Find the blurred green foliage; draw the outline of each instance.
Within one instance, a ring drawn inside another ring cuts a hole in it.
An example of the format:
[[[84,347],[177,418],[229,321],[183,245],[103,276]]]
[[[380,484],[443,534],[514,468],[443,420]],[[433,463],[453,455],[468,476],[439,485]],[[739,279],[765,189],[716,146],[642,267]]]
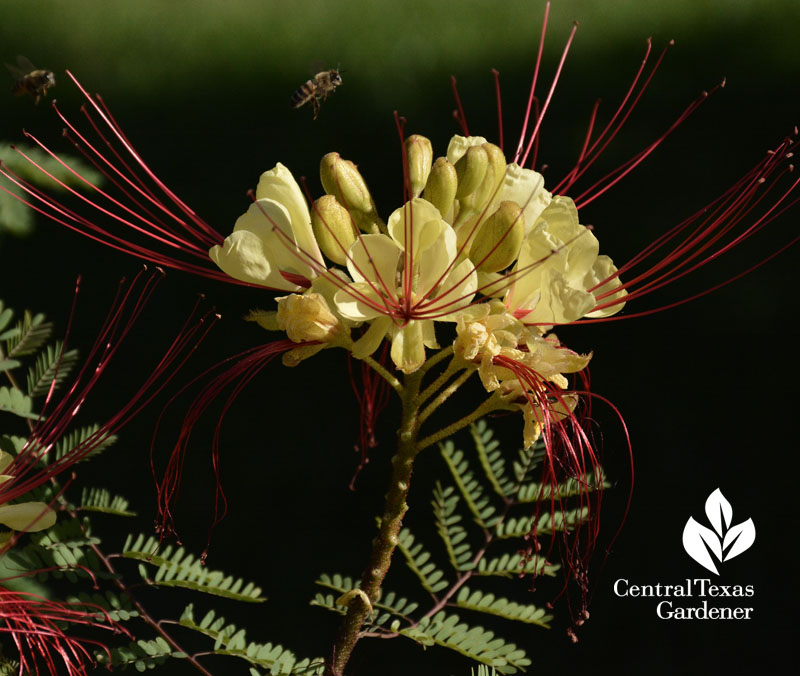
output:
[[[545,4],[540,0],[489,1],[373,0],[329,1],[237,0],[225,3],[214,0],[150,0],[103,2],[96,0],[35,0],[4,3],[0,37],[4,60],[12,62],[17,53],[25,54],[38,66],[60,71],[67,67],[91,82],[102,82],[104,93],[134,98],[179,98],[210,80],[224,84],[233,99],[261,98],[273,82],[285,85],[280,95],[287,99],[292,81],[298,84],[320,67],[342,66],[349,78],[356,77],[376,103],[390,97],[396,106],[398,88],[404,101],[416,90],[415,83],[435,73],[491,66],[501,68],[523,57],[530,64],[535,54]],[[769,63],[788,72],[796,61],[792,37],[800,19],[800,4],[793,0],[672,0],[668,2],[641,0],[572,0],[553,2],[547,50],[558,51],[576,18],[589,29],[580,31],[575,48],[596,54],[642,43],[650,34],[661,44],[672,38],[699,48],[716,43],[726,44],[755,64]]]

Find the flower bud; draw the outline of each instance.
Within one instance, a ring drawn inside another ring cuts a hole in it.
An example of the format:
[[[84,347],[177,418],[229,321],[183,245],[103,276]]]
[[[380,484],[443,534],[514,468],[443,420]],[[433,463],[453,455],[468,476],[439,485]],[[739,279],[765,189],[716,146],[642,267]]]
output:
[[[446,218],[452,208],[458,185],[457,170],[445,157],[440,157],[434,163],[427,182],[424,193],[424,198],[438,209],[443,218]]]
[[[310,341],[323,342],[330,342],[334,340],[342,327],[338,319],[330,310],[323,296],[317,293],[309,293],[304,295],[294,294],[276,299],[278,303],[277,321],[280,328],[285,331],[290,340],[297,343]]]
[[[471,194],[481,185],[486,173],[489,161],[488,152],[481,146],[471,146],[455,164],[458,180],[458,186],[456,194],[456,198],[461,199]]]
[[[364,180],[354,163],[350,161],[342,159],[338,153],[332,152],[325,155],[321,160],[320,173],[322,185],[327,193],[336,197],[346,208],[368,213],[374,210],[372,198]]]
[[[468,198],[473,202],[471,206],[476,210],[483,210],[488,203],[494,199],[504,178],[506,167],[505,157],[501,149],[494,144],[486,143],[481,146],[486,152],[488,159],[488,166],[483,180],[479,188]]]
[[[496,272],[509,266],[518,256],[524,236],[524,222],[522,209],[516,203],[509,201],[503,201],[495,212],[486,220],[477,232],[469,253],[469,258],[480,272]]]
[[[356,232],[350,215],[346,208],[340,204],[333,195],[325,195],[315,201],[311,214],[311,219],[314,235],[321,250],[330,260],[341,265],[346,263],[346,253],[350,246],[356,239]]]
[[[432,145],[429,139],[420,135],[412,135],[406,139],[405,144],[409,173],[410,189],[413,197],[418,197],[425,187],[432,167],[433,153]]]

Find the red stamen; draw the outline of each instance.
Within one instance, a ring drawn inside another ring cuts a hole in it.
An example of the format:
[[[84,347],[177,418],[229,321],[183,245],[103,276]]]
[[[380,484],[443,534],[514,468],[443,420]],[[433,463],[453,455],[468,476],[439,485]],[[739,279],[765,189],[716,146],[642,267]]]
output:
[[[541,64],[548,20],[550,7],[550,2],[546,2],[545,11],[540,38],[539,46],[530,89],[529,92],[529,97],[518,144],[512,161],[516,163],[519,158],[525,141],[528,123],[530,119],[532,107],[535,97],[535,91]],[[536,117],[539,118],[538,111]]]
[[[458,91],[456,78],[451,75],[451,86],[457,107],[457,109],[453,111],[453,115],[461,128],[464,136],[470,136],[464,112]]]
[[[496,99],[498,122],[499,148],[504,152],[503,116],[502,115],[502,102],[499,77],[499,71],[493,68],[491,72],[492,72],[495,83]]]
[[[578,27],[578,23],[574,22],[573,26],[564,48],[555,74],[541,111],[537,116],[535,125],[530,137],[524,153],[517,164],[524,166],[535,140],[537,137],[543,120],[545,116],[559,79],[568,53]],[[524,143],[524,132],[521,138],[521,142]],[[516,162],[519,154],[515,155]],[[527,126],[527,117],[524,125]],[[533,88],[530,95],[533,96]]]
[[[203,560],[207,554],[213,529],[221,522],[227,512],[227,503],[220,479],[219,457],[221,428],[225,415],[245,386],[275,357],[291,349],[312,343],[296,343],[286,339],[252,348],[226,359],[197,376],[178,391],[166,404],[155,425],[150,452],[151,471],[156,484],[158,513],[156,528],[162,538],[176,533],[172,506],[179,496],[183,468],[190,439],[194,429],[210,406],[228,386],[234,383],[233,389],[226,399],[216,424],[212,448],[212,464],[216,482],[213,521],[208,532],[208,542],[202,556]],[[160,479],[155,466],[155,442],[164,415],[173,402],[189,388],[224,366],[225,370],[213,377],[194,399],[183,422],[179,436]]]

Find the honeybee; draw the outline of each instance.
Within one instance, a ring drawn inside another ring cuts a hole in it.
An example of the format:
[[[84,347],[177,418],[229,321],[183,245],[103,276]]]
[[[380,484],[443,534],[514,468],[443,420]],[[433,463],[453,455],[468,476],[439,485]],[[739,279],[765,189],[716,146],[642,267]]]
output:
[[[317,73],[313,78],[308,80],[295,91],[291,98],[291,107],[298,108],[311,101],[314,109],[314,120],[318,116],[320,108],[320,103],[342,83],[342,79],[338,68]]]
[[[54,74],[51,70],[37,69],[25,56],[18,56],[17,61],[18,66],[13,66],[7,63],[5,65],[15,79],[11,92],[17,96],[29,94],[33,97],[36,105],[42,97],[46,95],[48,89],[56,85]]]

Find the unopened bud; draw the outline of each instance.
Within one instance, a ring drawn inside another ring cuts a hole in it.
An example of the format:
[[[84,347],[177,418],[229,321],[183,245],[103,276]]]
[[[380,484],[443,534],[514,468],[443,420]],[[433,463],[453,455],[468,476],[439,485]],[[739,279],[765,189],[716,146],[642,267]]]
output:
[[[374,210],[371,196],[364,180],[354,163],[350,161],[342,159],[338,153],[333,152],[325,155],[321,161],[320,171],[321,181],[326,193],[335,196],[342,205],[349,209],[354,209],[368,214]]]
[[[431,170],[433,158],[433,152],[432,145],[429,139],[420,135],[412,135],[406,139],[405,144],[409,173],[410,188],[412,193],[411,197],[418,197],[425,187]]]
[[[443,218],[446,218],[452,208],[458,186],[457,172],[454,165],[445,158],[440,156],[434,163],[427,182],[424,193],[424,198],[438,209]]]
[[[314,235],[320,248],[327,258],[336,263],[343,265],[347,262],[346,253],[350,246],[355,240],[357,234],[348,210],[332,195],[325,195],[315,201],[311,214],[311,219]]]
[[[280,328],[286,332],[290,340],[297,343],[310,341],[321,342],[330,342],[336,338],[342,326],[337,317],[331,312],[327,303],[322,295],[317,293],[309,293],[304,295],[292,294],[276,299],[278,303],[277,321]]]
[[[518,256],[524,236],[524,222],[522,210],[515,202],[504,201],[480,228],[476,235],[470,250],[469,257],[479,271],[484,272],[496,272],[509,266]]]
[[[461,199],[471,194],[481,185],[487,170],[489,159],[486,150],[480,146],[471,146],[455,164],[458,180],[458,185],[456,197]]]
[[[474,194],[475,203],[473,208],[482,210],[496,195],[505,175],[506,167],[506,161],[502,150],[495,144],[487,143],[482,146],[487,153],[488,159],[488,165],[486,173],[480,186]]]

